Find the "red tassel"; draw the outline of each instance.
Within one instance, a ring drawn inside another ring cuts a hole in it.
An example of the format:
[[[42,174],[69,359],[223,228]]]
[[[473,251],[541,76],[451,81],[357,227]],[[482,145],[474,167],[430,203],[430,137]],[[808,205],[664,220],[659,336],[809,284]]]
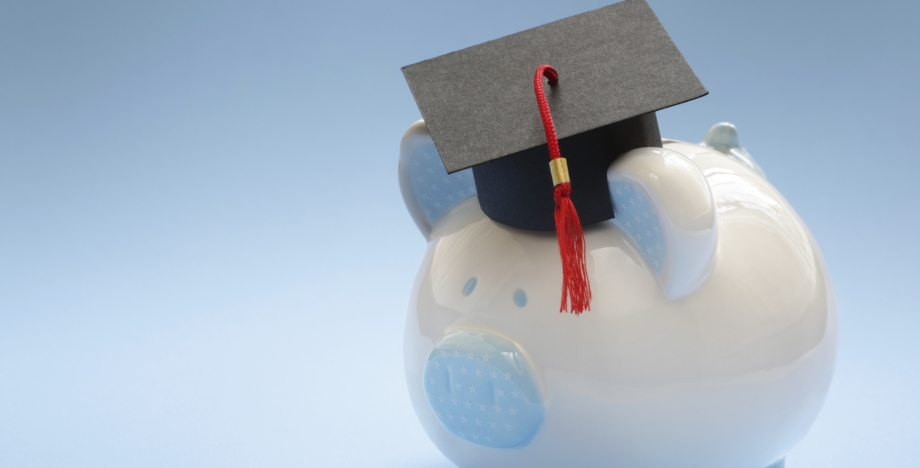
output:
[[[560,312],[568,310],[577,315],[586,310],[590,310],[590,304],[592,297],[586,266],[585,243],[583,232],[575,207],[570,198],[571,188],[563,158],[561,166],[563,174],[557,174],[557,167],[551,164],[555,185],[554,193],[555,207],[554,214],[563,272],[563,282]],[[537,68],[534,78],[534,88],[546,136],[551,162],[562,157],[560,152],[552,119],[543,89],[543,77],[547,77],[550,85],[555,85],[558,81],[558,73],[550,65],[541,65]],[[561,180],[555,181],[558,176]]]
[[[555,207],[554,211],[556,228],[563,270],[563,282],[560,312],[569,310],[577,315],[586,310],[590,310],[591,292],[586,266],[584,234],[575,208],[570,198],[571,183],[563,183],[556,186],[554,191]]]

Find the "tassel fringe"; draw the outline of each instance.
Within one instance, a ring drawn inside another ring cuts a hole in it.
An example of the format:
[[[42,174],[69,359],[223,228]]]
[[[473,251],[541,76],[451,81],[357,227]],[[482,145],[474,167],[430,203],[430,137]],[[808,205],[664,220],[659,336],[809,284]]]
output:
[[[560,312],[568,310],[578,315],[583,312],[590,309],[590,304],[592,297],[586,266],[584,234],[577,213],[570,197],[571,189],[570,183],[563,183],[556,186],[554,191],[555,207],[554,213],[563,271],[563,282]]]

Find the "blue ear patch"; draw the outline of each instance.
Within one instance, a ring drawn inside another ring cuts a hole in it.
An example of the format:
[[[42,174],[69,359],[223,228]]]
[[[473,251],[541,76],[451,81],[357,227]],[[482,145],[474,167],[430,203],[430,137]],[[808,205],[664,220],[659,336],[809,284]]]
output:
[[[472,443],[495,448],[508,448],[528,445],[543,423],[544,407],[532,368],[518,347],[506,339],[486,333],[465,331],[451,334],[439,341],[426,362],[424,373],[424,388],[429,403],[436,417],[450,433]]]
[[[614,207],[614,217],[613,222],[632,238],[655,273],[660,276],[666,260],[667,250],[663,232],[657,215],[647,196],[636,185],[624,182],[613,182],[609,185]]]
[[[461,202],[476,195],[476,190],[471,168],[448,175],[434,144],[430,141],[420,145],[408,156],[407,165],[410,186],[419,209],[424,215],[430,226],[434,225],[449,209]]]

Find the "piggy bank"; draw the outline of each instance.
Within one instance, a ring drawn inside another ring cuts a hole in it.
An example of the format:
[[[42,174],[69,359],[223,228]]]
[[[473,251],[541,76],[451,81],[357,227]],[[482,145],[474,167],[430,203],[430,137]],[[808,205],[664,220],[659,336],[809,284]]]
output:
[[[421,425],[441,452],[459,467],[642,467],[759,468],[783,466],[786,454],[804,437],[818,414],[832,379],[836,348],[836,310],[829,277],[820,250],[805,225],[740,143],[734,125],[715,125],[701,144],[663,139],[663,148],[637,148],[617,157],[606,172],[616,217],[584,228],[588,274],[594,295],[590,310],[578,315],[559,312],[561,273],[556,233],[521,230],[495,222],[481,211],[471,170],[447,174],[422,120],[410,126],[402,140],[398,178],[406,205],[428,245],[410,297],[404,334],[404,362],[409,394]]]

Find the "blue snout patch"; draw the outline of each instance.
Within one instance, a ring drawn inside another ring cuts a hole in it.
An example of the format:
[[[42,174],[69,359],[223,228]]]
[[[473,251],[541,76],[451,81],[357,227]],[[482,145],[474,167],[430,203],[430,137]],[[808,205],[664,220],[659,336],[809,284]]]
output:
[[[452,333],[439,341],[427,360],[424,372],[424,387],[428,401],[437,418],[450,433],[467,441],[488,447],[509,448],[527,445],[538,431],[543,421],[544,407],[532,368],[521,351],[513,342],[491,334],[465,331]]]

